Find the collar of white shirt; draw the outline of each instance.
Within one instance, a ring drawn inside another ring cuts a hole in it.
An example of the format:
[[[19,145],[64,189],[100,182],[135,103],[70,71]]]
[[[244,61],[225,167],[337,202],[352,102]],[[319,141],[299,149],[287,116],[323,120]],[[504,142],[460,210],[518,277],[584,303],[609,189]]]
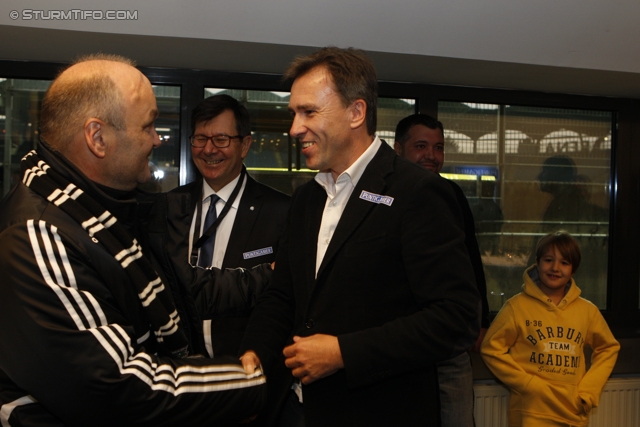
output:
[[[350,180],[354,188],[356,186],[364,171],[377,152],[383,142],[376,136],[372,143],[358,159],[343,172],[339,175],[337,180],[334,182],[331,172],[318,172],[314,178],[325,190],[330,198],[334,197],[336,193],[336,184],[337,184]]]
[[[204,203],[210,195],[215,194],[225,203],[228,201],[234,189],[237,184],[239,179],[242,174],[239,174],[237,177],[222,188],[217,192],[214,191],[204,179],[203,181],[202,202]],[[239,193],[231,207],[237,210],[241,198]]]

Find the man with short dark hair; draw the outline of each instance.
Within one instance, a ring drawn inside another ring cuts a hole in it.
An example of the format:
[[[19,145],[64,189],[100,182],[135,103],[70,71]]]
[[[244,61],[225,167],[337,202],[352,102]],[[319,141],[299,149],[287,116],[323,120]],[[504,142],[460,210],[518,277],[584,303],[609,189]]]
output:
[[[182,209],[170,212],[168,218],[176,239],[168,243],[169,248],[178,248],[188,237],[188,252],[174,251],[174,256],[183,257],[195,266],[225,268],[247,268],[274,261],[280,235],[285,223],[290,197],[254,180],[247,172],[243,164],[252,142],[250,118],[248,109],[234,98],[224,93],[206,98],[194,108],[191,118],[192,135],[190,139],[192,158],[199,173],[198,179],[169,193],[168,197],[172,205]],[[245,310],[239,308],[224,315],[203,316],[203,325],[208,353],[211,357],[215,354],[236,354],[252,306],[248,303]],[[216,220],[211,223],[206,222],[213,214]]]
[[[473,375],[469,354],[464,352],[458,356],[438,363],[438,370],[442,427],[474,427],[474,414]],[[445,149],[444,130],[441,122],[425,114],[414,114],[402,119],[396,127],[394,148],[399,155],[432,171],[438,175],[443,167]],[[484,272],[475,232],[474,219],[468,202],[461,188],[452,181],[448,180],[455,193],[463,215],[466,247],[472,264],[476,284],[482,300],[482,311],[481,330],[474,346],[474,351],[479,351],[479,347],[489,325],[489,313]]]
[[[439,414],[435,363],[467,350],[477,332],[477,296],[466,252],[459,208],[450,187],[441,179],[398,157],[393,150],[376,136],[377,81],[374,66],[360,50],[329,47],[295,60],[284,75],[293,80],[289,105],[293,118],[290,135],[298,139],[308,167],[320,170],[314,180],[298,188],[294,194],[275,269],[273,282],[258,301],[241,347],[243,364],[249,373],[262,363],[267,374],[278,364],[285,363],[298,383],[288,402],[302,402],[305,426],[413,426],[436,425]]]
[[[258,413],[264,401],[265,379],[261,372],[249,376],[233,358],[215,361],[200,356],[204,347],[195,306],[207,307],[210,303],[201,296],[193,297],[186,284],[205,294],[222,292],[225,285],[242,287],[243,272],[206,271],[209,284],[177,282],[176,276],[187,280],[197,274],[169,263],[150,255],[154,246],[147,231],[151,205],[135,187],[151,178],[147,158],[160,143],[154,124],[158,111],[150,81],[123,57],[99,55],[82,59],[58,75],[45,95],[41,110],[42,141],[38,149],[27,154],[22,161],[23,181],[15,186],[0,206],[0,347],[0,420],[2,425],[38,426],[81,425],[88,426],[143,425],[208,425],[240,422]]]
[[[278,239],[284,225],[290,197],[254,180],[246,171],[243,162],[249,151],[252,142],[250,118],[247,108],[231,96],[222,94],[209,97],[196,106],[192,113],[191,121],[192,135],[190,139],[192,158],[199,173],[198,179],[194,182],[178,188],[173,193],[191,195],[191,247],[205,231],[202,226],[212,195],[218,196],[216,204],[218,214],[222,213],[227,202],[230,208],[216,227],[215,235],[210,236],[215,240],[212,259],[202,259],[202,250],[191,250],[191,263],[222,268],[251,267],[259,263],[269,263],[274,260]],[[195,212],[200,213],[201,221],[196,217]],[[196,224],[202,225],[197,230],[193,230]]]

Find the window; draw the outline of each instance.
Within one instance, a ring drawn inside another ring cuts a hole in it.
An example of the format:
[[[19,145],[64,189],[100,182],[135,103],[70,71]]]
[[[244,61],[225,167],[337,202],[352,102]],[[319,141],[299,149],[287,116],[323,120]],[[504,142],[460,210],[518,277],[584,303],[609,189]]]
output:
[[[394,145],[395,129],[398,122],[405,117],[416,113],[416,104],[415,99],[383,98],[378,98],[378,105],[377,130],[377,135],[388,143],[392,148]]]
[[[496,312],[506,300],[520,291],[523,269],[535,262],[535,247],[538,239],[548,232],[563,229],[571,233],[580,244],[583,258],[575,278],[585,297],[601,308],[606,308],[608,263],[610,189],[611,185],[611,137],[613,114],[609,112],[453,102],[439,102],[438,115],[445,128],[445,165],[442,170],[445,176],[455,180],[464,190],[474,214],[477,235],[486,275],[490,308]]]
[[[0,139],[2,166],[2,195],[7,194],[13,184],[20,181],[20,159],[31,150],[37,147],[39,139],[39,114],[41,101],[51,82],[47,80],[13,79],[0,78],[0,126],[2,130]]]
[[[152,176],[149,182],[141,186],[144,190],[155,192],[171,190],[179,185],[180,143],[180,86],[162,86],[154,85],[153,90],[155,95],[159,113],[155,123],[157,133],[162,142],[160,146],[152,151],[149,161]]]

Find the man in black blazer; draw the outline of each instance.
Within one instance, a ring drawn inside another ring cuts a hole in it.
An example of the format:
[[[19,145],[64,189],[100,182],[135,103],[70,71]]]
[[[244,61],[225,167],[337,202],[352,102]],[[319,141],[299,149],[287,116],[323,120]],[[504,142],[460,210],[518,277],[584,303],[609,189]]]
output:
[[[295,61],[284,75],[293,81],[289,106],[294,118],[290,133],[299,140],[308,167],[320,171],[314,180],[296,189],[276,261],[273,282],[256,304],[241,346],[243,364],[248,372],[261,363],[267,374],[284,362],[296,380],[295,390],[300,397],[306,426],[412,426],[439,425],[438,389],[435,363],[463,352],[472,345],[478,330],[478,296],[465,246],[461,212],[450,186],[443,179],[397,156],[393,149],[376,137],[377,78],[372,63],[358,50],[329,47]]]
[[[471,427],[475,426],[474,413],[473,375],[469,354],[465,352],[455,357],[438,363],[442,427]],[[445,144],[443,124],[427,114],[413,114],[402,119],[396,126],[394,148],[399,155],[432,171],[439,175],[444,163]],[[481,330],[472,349],[478,352],[489,325],[489,311],[484,270],[476,236],[473,214],[463,191],[455,182],[448,180],[455,193],[463,215],[465,236],[465,243],[472,265],[476,283],[482,302]]]
[[[274,261],[280,235],[284,227],[290,200],[289,196],[274,189],[258,182],[246,173],[245,189],[239,202],[236,216],[224,254],[223,261],[219,268],[249,268],[262,263],[269,263]],[[203,177],[199,177],[193,182],[179,187],[171,191],[173,197],[183,197],[186,202],[183,221],[188,227],[196,210],[203,185]],[[184,237],[190,232],[187,228]],[[200,238],[199,233],[194,240]]]
[[[199,174],[198,179],[192,183],[179,187],[168,194],[169,206],[170,246],[178,248],[188,248],[187,251],[178,251],[175,256],[188,257],[193,266],[227,268],[250,268],[256,265],[274,261],[280,235],[285,223],[290,197],[256,181],[247,174],[243,163],[252,142],[249,111],[233,97],[226,95],[215,95],[204,100],[193,110],[191,121],[192,134],[190,138],[192,157]],[[238,308],[213,319],[204,319],[205,336],[212,339],[207,345],[210,356],[223,353],[236,354],[249,315],[248,311]],[[207,259],[203,259],[202,252],[196,243],[205,231],[204,224],[212,195],[218,198],[215,207],[220,221],[210,239],[214,241],[213,252]],[[188,247],[182,241],[188,237]]]

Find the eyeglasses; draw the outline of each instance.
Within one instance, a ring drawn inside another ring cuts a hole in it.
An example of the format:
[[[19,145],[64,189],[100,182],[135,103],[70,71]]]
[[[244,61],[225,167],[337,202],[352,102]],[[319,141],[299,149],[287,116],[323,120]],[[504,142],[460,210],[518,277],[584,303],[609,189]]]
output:
[[[193,147],[197,148],[201,148],[205,147],[209,139],[215,147],[220,148],[224,148],[229,147],[231,139],[237,138],[241,139],[243,136],[239,135],[232,136],[224,134],[219,134],[211,136],[198,135],[194,135],[189,138],[190,143]]]

